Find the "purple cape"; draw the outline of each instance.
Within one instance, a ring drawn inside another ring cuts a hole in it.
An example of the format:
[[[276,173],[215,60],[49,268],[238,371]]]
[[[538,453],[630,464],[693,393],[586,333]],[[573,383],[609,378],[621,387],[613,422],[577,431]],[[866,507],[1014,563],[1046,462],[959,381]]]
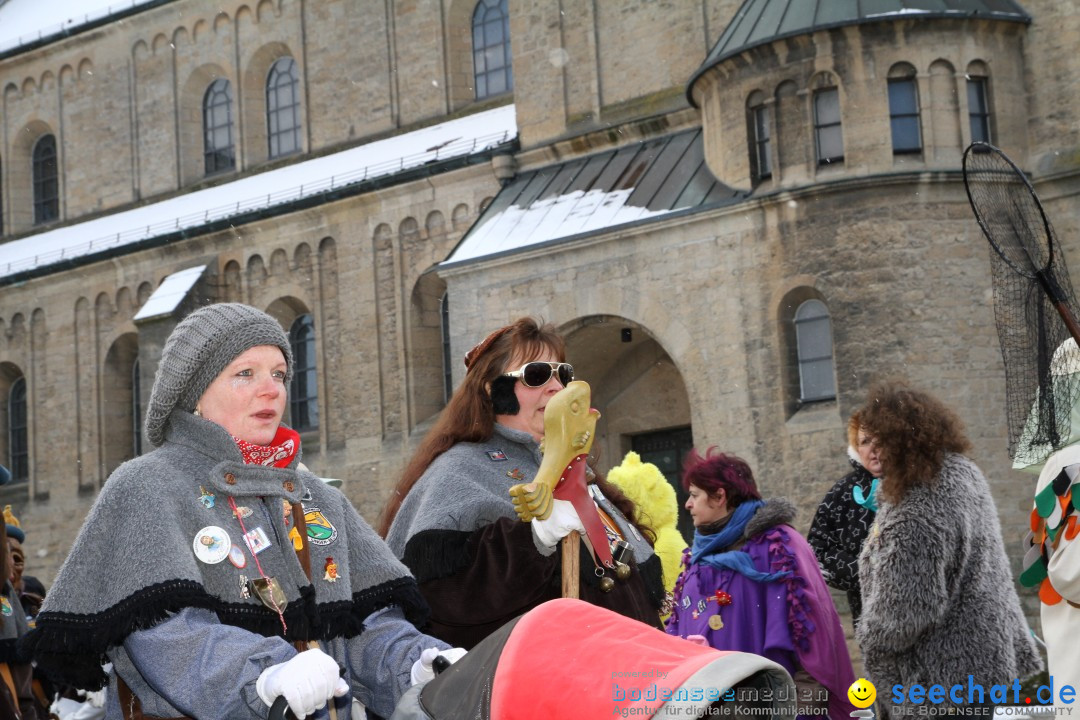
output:
[[[680,636],[703,635],[715,649],[743,651],[761,655],[780,664],[793,674],[800,668],[807,672],[829,692],[829,715],[835,720],[848,717],[855,708],[848,702],[847,691],[855,679],[842,626],[812,549],[798,532],[788,525],[777,525],[750,538],[741,549],[749,554],[756,569],[768,573],[784,569],[792,572],[788,578],[766,583],[753,581],[733,570],[716,568],[700,562],[685,568],[675,587],[675,608],[667,624],[667,633]],[[718,590],[730,594],[732,604],[720,606],[715,597]],[[710,618],[719,613],[723,626],[715,630],[710,627]],[[684,563],[690,558],[688,549],[684,554]]]

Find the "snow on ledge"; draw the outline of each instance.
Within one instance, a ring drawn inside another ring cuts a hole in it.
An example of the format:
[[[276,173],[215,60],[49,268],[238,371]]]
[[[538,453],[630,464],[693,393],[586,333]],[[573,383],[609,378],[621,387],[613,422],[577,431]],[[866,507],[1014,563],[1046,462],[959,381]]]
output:
[[[0,244],[0,278],[176,232],[282,204],[379,177],[390,176],[429,163],[474,154],[506,143],[517,138],[515,107],[511,104],[377,141],[334,154],[297,163],[133,209],[50,230]]]
[[[74,31],[78,28],[149,3],[155,0],[48,0],[47,5],[37,0],[9,0],[0,4],[0,52],[5,52],[53,36]]]

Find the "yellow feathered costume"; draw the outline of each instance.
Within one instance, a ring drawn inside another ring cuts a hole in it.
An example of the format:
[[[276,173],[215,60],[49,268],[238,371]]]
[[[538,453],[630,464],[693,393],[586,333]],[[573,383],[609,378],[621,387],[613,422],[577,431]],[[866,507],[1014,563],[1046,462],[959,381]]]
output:
[[[640,456],[631,450],[625,457],[622,463],[608,472],[607,479],[617,485],[637,506],[640,519],[656,533],[655,553],[661,558],[665,591],[672,592],[679,573],[682,554],[687,545],[677,528],[678,505],[674,489],[656,465],[642,462]]]

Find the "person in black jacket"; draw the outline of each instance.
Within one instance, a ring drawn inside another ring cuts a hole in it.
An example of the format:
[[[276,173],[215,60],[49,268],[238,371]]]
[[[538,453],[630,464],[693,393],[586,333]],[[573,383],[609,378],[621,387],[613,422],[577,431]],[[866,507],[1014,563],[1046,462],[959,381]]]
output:
[[[860,426],[861,410],[857,410],[848,420],[849,458],[853,470],[835,483],[822,500],[815,514],[807,539],[814,551],[827,584],[836,589],[846,591],[854,625],[857,624],[861,611],[858,559],[864,542],[873,523],[877,508],[876,493],[882,472],[879,453]]]

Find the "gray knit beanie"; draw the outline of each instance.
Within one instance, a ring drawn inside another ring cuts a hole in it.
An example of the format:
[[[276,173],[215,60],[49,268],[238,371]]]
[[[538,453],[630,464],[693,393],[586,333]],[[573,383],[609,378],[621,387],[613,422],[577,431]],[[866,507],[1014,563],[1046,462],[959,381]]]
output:
[[[238,356],[252,347],[270,345],[280,347],[288,367],[285,382],[287,387],[293,371],[293,362],[288,337],[278,322],[266,313],[244,304],[220,303],[197,309],[179,323],[166,340],[146,411],[145,427],[147,438],[154,447],[163,444],[168,419],[174,408],[191,412],[214,379]]]

